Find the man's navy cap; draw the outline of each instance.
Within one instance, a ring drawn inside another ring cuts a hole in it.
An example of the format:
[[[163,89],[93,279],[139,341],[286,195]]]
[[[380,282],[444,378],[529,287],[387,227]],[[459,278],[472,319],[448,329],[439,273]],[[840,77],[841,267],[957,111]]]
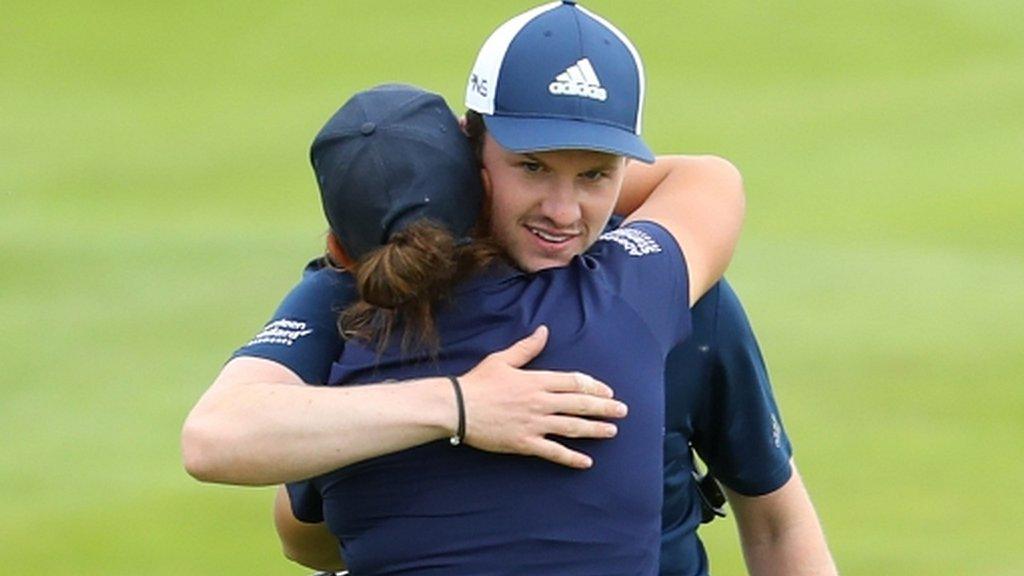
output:
[[[324,211],[330,226],[351,258],[358,259],[416,221],[427,218],[446,227],[458,238],[464,237],[476,222],[483,194],[476,157],[451,110],[440,96],[412,86],[393,84],[379,86],[356,94],[331,117],[315,138],[311,148],[311,159],[320,189]]]
[[[572,149],[596,150],[653,162],[655,157],[640,137],[644,91],[644,76],[642,62],[636,49],[624,34],[607,21],[569,0],[565,0],[540,6],[509,20],[492,33],[479,52],[468,82],[466,97],[466,107],[481,114],[490,133],[504,148],[517,152],[527,152]]]

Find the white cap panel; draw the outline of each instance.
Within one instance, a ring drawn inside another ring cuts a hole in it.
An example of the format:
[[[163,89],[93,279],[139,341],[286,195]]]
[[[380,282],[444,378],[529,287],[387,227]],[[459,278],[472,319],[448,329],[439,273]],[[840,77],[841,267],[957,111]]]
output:
[[[523,28],[537,16],[560,6],[563,2],[558,1],[536,7],[507,21],[495,30],[480,49],[467,84],[465,105],[471,110],[484,114],[494,114],[494,100],[501,64],[511,43]]]

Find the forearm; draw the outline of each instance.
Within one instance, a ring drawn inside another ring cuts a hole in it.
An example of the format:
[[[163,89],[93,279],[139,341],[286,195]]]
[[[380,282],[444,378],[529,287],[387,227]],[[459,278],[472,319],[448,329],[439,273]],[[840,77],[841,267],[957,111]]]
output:
[[[293,514],[288,494],[284,487],[280,487],[274,502],[274,517],[275,527],[282,545],[282,551],[287,558],[299,564],[317,570],[339,571],[347,568],[340,552],[338,540],[327,530],[325,523],[308,524],[298,521]]]
[[[838,573],[830,553],[820,523],[798,473],[794,470],[793,475],[789,482],[777,491],[767,495],[756,497],[747,497],[725,490],[736,514],[742,548],[749,573],[753,576],[833,576]]]
[[[795,521],[768,534],[762,535],[740,534],[745,561],[751,576],[832,576],[837,574],[835,566],[825,542],[821,528],[814,516]]]
[[[241,484],[277,484],[305,479],[369,458],[391,453],[452,435],[459,425],[459,411],[451,380],[439,377],[396,383],[334,387],[306,386],[284,365],[256,358],[236,358],[227,364],[187,418],[182,431],[182,450],[186,470],[202,481]],[[459,379],[464,398],[465,444],[486,451],[536,456],[573,468],[590,468],[591,458],[548,437],[611,438],[617,433],[614,425],[606,420],[625,417],[628,407],[613,398],[613,391],[606,385],[580,373],[525,370],[520,369],[544,349],[548,332],[543,326],[529,336],[500,351],[490,354]]]
[[[720,278],[728,265],[739,237],[745,212],[745,196],[740,172],[729,161],[713,156],[668,156],[659,158],[654,165],[631,164],[628,168],[626,179],[616,210],[628,211],[625,220],[651,220],[663,226],[676,240],[684,251],[689,277],[689,302],[693,303]]]
[[[686,162],[686,157],[678,156],[659,156],[653,165],[648,165],[632,161],[628,164],[622,187],[614,208],[614,213],[621,216],[627,216],[643,204],[658,187],[664,183],[666,179],[682,171]]]
[[[446,379],[434,378],[404,383],[346,387],[318,387],[275,382],[255,382],[233,377],[237,359],[229,364],[188,416],[182,431],[182,447],[185,466],[189,473],[202,481],[257,485],[276,484],[308,478],[359,461],[404,449],[444,437],[456,423],[455,403],[450,383]]]

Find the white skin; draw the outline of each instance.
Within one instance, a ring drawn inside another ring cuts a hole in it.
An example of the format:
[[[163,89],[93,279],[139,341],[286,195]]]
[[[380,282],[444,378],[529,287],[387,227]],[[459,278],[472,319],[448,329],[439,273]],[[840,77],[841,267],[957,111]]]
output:
[[[574,255],[579,254],[594,243],[610,218],[621,189],[627,162],[621,157],[598,152],[579,150],[518,154],[502,149],[488,136],[484,146],[483,162],[486,167],[482,172],[489,216],[490,233],[512,258],[518,267],[529,272],[565,265]]]

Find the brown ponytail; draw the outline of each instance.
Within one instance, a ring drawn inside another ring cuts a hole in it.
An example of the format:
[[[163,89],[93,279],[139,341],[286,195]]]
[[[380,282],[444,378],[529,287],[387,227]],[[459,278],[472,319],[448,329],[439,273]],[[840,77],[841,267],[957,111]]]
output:
[[[355,277],[360,301],[346,309],[338,322],[343,336],[376,343],[381,351],[387,346],[393,331],[400,326],[403,331],[402,351],[418,348],[436,352],[440,342],[433,321],[437,305],[450,297],[455,284],[464,277],[490,263],[499,252],[488,242],[474,242],[461,247],[445,228],[426,220],[417,223],[392,236],[388,243],[366,254],[350,269]]]

